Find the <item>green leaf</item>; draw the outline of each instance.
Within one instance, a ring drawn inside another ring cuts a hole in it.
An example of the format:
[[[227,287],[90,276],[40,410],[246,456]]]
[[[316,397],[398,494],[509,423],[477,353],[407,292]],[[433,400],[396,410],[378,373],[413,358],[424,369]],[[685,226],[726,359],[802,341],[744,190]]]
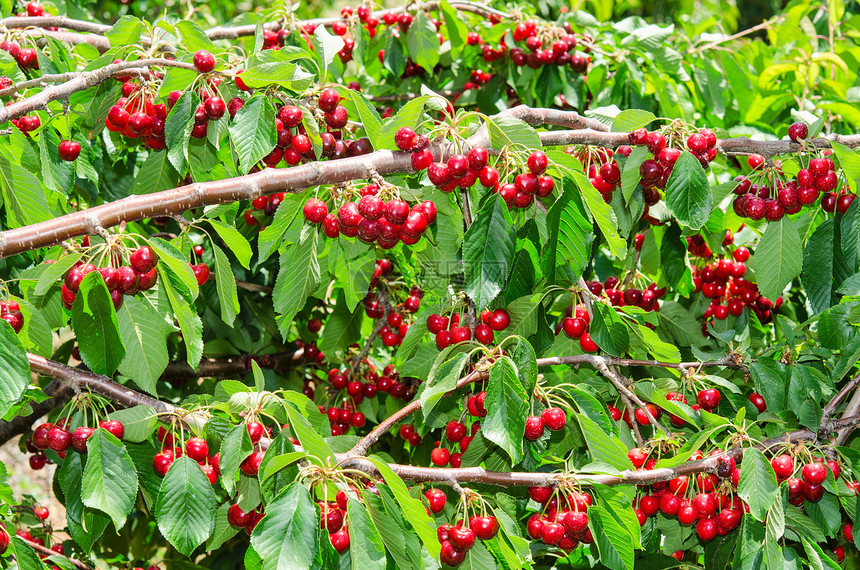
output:
[[[250,267],[250,262],[252,255],[251,247],[247,239],[233,226],[209,217],[208,221],[219,236],[236,257],[240,264],[248,270]]]
[[[330,263],[330,271],[342,286],[347,308],[352,311],[363,299],[373,275],[375,267],[376,259],[374,249],[367,247],[345,247],[347,243],[339,241],[333,244],[329,254],[335,257]],[[354,246],[358,246],[357,242]]]
[[[384,141],[382,137],[382,121],[376,109],[361,92],[354,90],[349,90],[348,93],[353,102],[361,122],[373,148],[378,149],[383,148]]]
[[[384,545],[379,531],[363,505],[357,500],[350,500],[347,505],[350,539],[350,557],[352,570],[371,570],[375,569],[382,570],[386,569],[386,555]]]
[[[756,391],[762,395],[769,410],[777,411],[785,409],[786,391],[788,384],[785,365],[772,359],[766,358],[760,358],[750,364],[750,372],[754,381]]]
[[[594,505],[588,509],[589,524],[597,546],[601,563],[612,570],[634,570],[634,555],[632,538],[625,528],[613,518],[612,514],[606,509],[598,505]]]
[[[807,555],[808,568],[815,570],[823,570],[827,569],[836,570],[841,570],[841,566],[834,561],[825,554],[819,545],[812,542],[804,536],[800,536],[802,543]]]
[[[130,194],[148,194],[167,190],[176,187],[179,180],[179,174],[171,162],[168,151],[149,152],[150,153],[136,175],[130,190]]]
[[[200,26],[194,22],[189,20],[180,20],[175,25],[176,31],[180,34],[182,41],[188,52],[195,52],[201,50],[205,50],[211,52],[217,52],[218,50]]]
[[[18,570],[46,570],[46,567],[38,555],[30,545],[17,535],[12,534],[11,541],[12,552],[14,552]]]
[[[406,486],[400,477],[382,460],[373,454],[367,458],[377,469],[391,490],[402,510],[405,518],[412,526],[426,548],[435,559],[439,558],[440,546],[434,521],[430,517],[421,501],[411,496]]]
[[[343,362],[345,350],[352,344],[361,338],[361,326],[365,312],[363,306],[355,307],[352,311],[347,305],[346,296],[342,295],[338,300],[332,312],[325,321],[325,327],[321,335],[318,345],[320,350],[326,355],[326,359],[335,362]]]
[[[209,537],[214,529],[217,504],[216,497],[209,480],[197,463],[188,457],[180,457],[174,461],[162,482],[156,503],[155,514],[160,532],[178,551],[186,556],[191,556],[192,552]]]
[[[622,193],[625,199],[625,203],[629,203],[632,195],[641,179],[640,168],[643,162],[654,156],[648,151],[647,146],[636,146],[625,161],[621,177],[621,183]]]
[[[112,47],[136,44],[139,41],[141,32],[143,29],[143,25],[140,19],[129,15],[124,15],[104,34],[109,40]]]
[[[295,244],[280,256],[280,270],[277,277],[272,298],[275,311],[279,313],[280,330],[284,336],[297,312],[303,307],[307,299],[320,282],[320,268],[317,253],[317,236],[313,234],[302,242]]]
[[[496,194],[491,196],[477,214],[472,224],[465,233],[463,247],[463,259],[466,276],[464,291],[475,303],[478,310],[483,310],[501,291],[506,281],[516,252],[516,238],[515,229],[511,224],[508,210],[500,196]]]
[[[314,413],[319,416],[318,409],[314,406],[294,407],[287,404],[286,409],[290,425],[302,447],[308,454],[310,458],[316,459],[318,463],[334,465],[336,461],[334,453],[319,433],[311,425],[305,414]],[[305,396],[299,393],[296,398],[301,398],[306,402],[313,403]]]
[[[228,515],[229,508],[231,507],[231,503],[224,503],[217,508],[214,520],[214,527],[211,536],[207,539],[206,548],[207,551],[214,551],[220,548],[226,542],[238,533],[242,529],[234,528],[229,524]]]
[[[486,120],[489,135],[490,143],[493,148],[498,149],[511,145],[520,145],[528,149],[538,149],[542,148],[539,135],[530,125],[519,119],[507,116],[501,116]]]
[[[485,405],[488,415],[482,422],[484,437],[501,447],[510,457],[513,463],[518,463],[522,457],[525,425],[525,420],[528,415],[530,395],[518,377],[516,368],[509,358],[505,357],[498,360],[491,369],[487,387]]]
[[[439,44],[436,27],[427,14],[422,11],[415,12],[414,18],[407,31],[406,43],[408,51],[414,59],[415,63],[424,69],[428,74],[433,72],[434,68],[439,61]]]
[[[857,194],[860,187],[860,156],[850,148],[838,142],[830,142],[833,149],[850,188],[853,193]]]
[[[30,368],[27,356],[22,343],[8,322],[4,321],[0,325],[0,411],[0,415],[5,415],[12,406],[20,401],[30,382]]]
[[[627,455],[627,449],[617,437],[608,435],[597,423],[582,414],[575,414],[588,445],[588,449],[593,461],[605,463],[621,471],[632,467]]]
[[[169,356],[167,348],[167,337],[174,330],[155,309],[152,304],[135,296],[126,296],[121,307],[117,312],[117,319],[122,342],[126,349],[125,355],[118,367],[120,373],[132,379],[140,388],[153,395],[157,394],[156,384],[169,363]]]
[[[164,278],[165,266],[181,280],[189,294],[188,301],[190,302],[198,296],[199,292],[199,287],[197,280],[184,255],[174,246],[170,243],[160,238],[154,238],[149,241],[149,245],[154,248],[158,256],[160,262],[158,266],[162,278]]]
[[[344,40],[339,36],[334,35],[330,33],[325,26],[316,26],[313,36],[314,51],[320,56],[323,64],[322,78],[326,78],[328,65],[333,61],[337,54],[344,46]]]
[[[121,529],[134,504],[138,487],[137,471],[126,449],[118,439],[100,427],[90,437],[87,443],[88,455],[82,478],[82,501],[85,506],[102,511],[110,516],[116,528]]]
[[[547,213],[547,226],[550,232],[546,248],[545,260],[542,258],[542,267],[545,274],[549,275],[558,266],[569,266],[571,272],[575,275],[581,275],[590,259],[591,249],[594,237],[593,228],[582,209],[581,205],[570,198],[570,194],[565,191],[556,201]]]
[[[203,348],[202,335],[202,321],[193,304],[190,292],[175,272],[166,270],[159,264],[159,274],[162,278],[160,281],[168,298],[172,310],[179,324],[186,347],[186,360],[192,368],[196,368],[202,357]]]
[[[168,150],[167,154],[170,162],[178,173],[186,172],[188,166],[188,148],[190,137],[194,124],[194,115],[199,102],[193,90],[188,89],[181,96],[170,111],[165,123],[165,139]]]
[[[679,222],[693,229],[700,229],[708,220],[712,206],[712,199],[706,173],[697,158],[688,152],[684,152],[677,160],[668,181],[664,196],[667,207]]]
[[[245,424],[239,424],[232,429],[224,438],[222,442],[220,451],[221,457],[219,466],[221,471],[221,481],[228,494],[233,494],[239,475],[239,469],[241,464],[253,451],[253,446]]]
[[[228,129],[233,147],[239,158],[239,166],[241,174],[247,174],[253,166],[272,151],[277,141],[277,135],[275,127],[275,112],[267,97],[252,97],[236,114]],[[247,82],[246,77],[250,70],[246,70],[242,75],[242,79]],[[291,64],[276,64],[280,65],[293,65]]]
[[[591,323],[589,328],[591,337],[598,346],[613,356],[620,357],[626,352],[629,345],[629,335],[627,326],[621,319],[614,307],[599,302],[593,304],[593,314]]]
[[[610,131],[616,132],[630,132],[640,128],[647,126],[658,118],[651,112],[639,109],[629,109],[620,112],[614,117]]]
[[[274,85],[280,86],[299,93],[305,91],[312,83],[314,76],[300,66],[293,63],[279,61],[257,64],[249,67],[242,74],[242,79],[249,87],[258,88]],[[269,124],[274,130],[274,120]]]
[[[744,453],[738,489],[738,495],[748,503],[750,508],[750,513],[755,519],[762,521],[775,500],[778,490],[775,474],[769,462],[758,448],[747,448]]]
[[[62,256],[53,263],[46,266],[39,276],[38,281],[32,294],[42,297],[56,284],[62,279],[70,268],[81,259],[82,254],[78,253],[71,254]]]
[[[155,410],[151,406],[145,405],[139,405],[114,411],[109,414],[110,420],[118,420],[122,422],[124,427],[123,441],[132,442],[140,442],[147,441],[155,430],[158,423],[158,419]]]
[[[99,272],[93,271],[87,275],[81,283],[72,308],[72,326],[75,331],[81,356],[85,364],[96,374],[113,375],[126,353],[119,331],[117,316],[107,288]]]
[[[43,187],[35,177],[21,165],[9,161],[5,155],[0,155],[0,189],[4,208],[7,214],[7,226],[12,227],[20,227],[51,219],[53,216],[48,207]]]
[[[63,494],[66,518],[70,536],[84,551],[89,551],[94,543],[99,539],[109,524],[111,519],[100,511],[85,507],[81,499],[83,468],[83,455],[76,453],[70,453],[55,473],[55,482],[59,484]]]
[[[831,307],[837,299],[833,291],[835,283],[834,278],[834,232],[836,224],[834,219],[828,219],[820,224],[809,239],[803,251],[803,262],[800,277],[805,292],[814,312],[819,313]]]
[[[784,289],[794,278],[800,274],[802,267],[802,247],[801,240],[793,221],[786,217],[777,222],[769,222],[766,229],[759,242],[749,266],[753,269],[761,295],[775,301],[782,293]]]
[[[660,247],[660,255],[661,267],[666,282],[675,285],[683,295],[688,295],[693,289],[692,276],[687,257],[686,241],[681,237],[681,227],[673,223],[664,234]]]
[[[584,203],[591,217],[597,224],[607,243],[612,254],[623,260],[627,254],[627,242],[618,235],[618,223],[617,218],[611,206],[605,202],[603,198],[587,177],[580,172],[574,171],[572,175],[582,195]]]
[[[266,516],[260,521],[251,537],[251,544],[262,560],[262,570],[300,569],[309,568],[317,553],[318,543],[317,539],[320,516],[308,491],[300,482],[294,482],[279,497],[266,506]]]
[[[212,243],[212,249],[215,260],[216,276],[216,284],[220,303],[221,317],[225,324],[232,327],[236,317],[239,313],[240,309],[237,290],[236,279],[231,266],[230,261],[222,249],[216,245]]]
[[[258,238],[258,262],[262,263],[270,257],[272,253],[284,245],[285,237],[288,231],[294,224],[298,213],[302,211],[303,206],[307,199],[306,193],[287,194],[276,211],[274,221],[261,231]],[[302,218],[298,221],[300,227]]]

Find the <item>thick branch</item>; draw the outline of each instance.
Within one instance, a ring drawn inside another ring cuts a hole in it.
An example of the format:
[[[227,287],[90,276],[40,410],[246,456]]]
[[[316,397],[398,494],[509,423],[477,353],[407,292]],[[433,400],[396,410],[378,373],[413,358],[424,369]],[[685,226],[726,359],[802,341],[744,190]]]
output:
[[[237,356],[202,360],[195,371],[186,361],[172,361],[161,375],[161,380],[168,380],[178,378],[230,378],[239,376],[244,374],[249,370],[247,362],[251,355],[239,355]],[[256,356],[258,363],[263,360],[264,367],[279,370],[292,368],[303,354],[302,350]]]

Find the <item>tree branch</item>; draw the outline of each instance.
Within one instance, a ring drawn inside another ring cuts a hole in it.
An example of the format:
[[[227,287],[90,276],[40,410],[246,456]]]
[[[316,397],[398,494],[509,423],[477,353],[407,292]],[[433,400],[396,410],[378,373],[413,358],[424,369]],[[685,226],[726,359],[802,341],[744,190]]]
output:
[[[302,350],[291,351],[257,356],[249,355],[240,355],[215,359],[205,359],[200,362],[195,370],[185,361],[174,361],[169,363],[161,376],[161,380],[169,380],[179,378],[229,378],[244,375],[249,369],[247,363],[249,358],[255,358],[261,367],[280,370],[293,368],[303,354]]]
[[[46,556],[56,556],[67,559],[74,567],[80,570],[94,570],[85,563],[81,561],[62,554],[60,554],[44,546],[27,539],[19,537],[29,546],[39,554]]]
[[[4,444],[16,436],[28,432],[35,422],[70,399],[73,393],[72,389],[56,380],[45,387],[43,392],[51,397],[41,402],[29,404],[33,410],[30,414],[23,416],[18,416],[10,420],[0,422],[0,445]]]

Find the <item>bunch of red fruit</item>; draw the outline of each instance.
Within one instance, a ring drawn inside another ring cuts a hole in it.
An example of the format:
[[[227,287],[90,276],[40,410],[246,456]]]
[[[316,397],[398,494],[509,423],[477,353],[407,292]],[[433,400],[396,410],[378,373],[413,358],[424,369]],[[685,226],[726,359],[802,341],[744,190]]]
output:
[[[37,130],[41,125],[41,121],[39,116],[35,114],[31,115],[25,115],[15,119],[11,119],[11,123],[27,136],[29,136],[28,133]]]
[[[712,317],[719,320],[726,319],[729,315],[740,316],[745,306],[750,308],[762,323],[769,322],[772,317],[772,312],[782,306],[782,297],[778,298],[775,303],[759,294],[757,284],[744,279],[746,268],[745,263],[751,253],[745,246],[739,246],[732,252],[732,259],[721,257],[706,265],[695,268],[693,278],[694,290],[711,299],[711,303],[703,314],[705,321],[702,325],[703,334],[707,336],[707,323]]]
[[[41,451],[50,449],[58,453],[61,457],[65,457],[65,453],[71,448],[80,453],[87,453],[87,442],[97,428],[82,426],[75,428],[73,432],[69,432],[69,422],[66,417],[54,424],[48,422],[37,426],[30,439],[33,447]],[[122,441],[124,434],[124,425],[118,420],[102,420],[98,425]],[[42,468],[33,466],[31,460],[31,466],[35,469]]]
[[[123,95],[109,110],[105,122],[105,126],[109,131],[118,133],[130,140],[143,139],[148,147],[152,150],[160,150],[166,147],[165,134],[165,126],[169,108],[178,100],[181,93],[177,91],[171,92],[168,98],[168,104],[156,103],[140,88],[140,84],[134,83],[128,77],[123,77],[124,81],[122,88]],[[192,135],[200,135],[200,130],[196,125]],[[203,136],[206,136],[204,127]]]
[[[199,437],[191,437],[183,444],[175,441],[173,434],[169,433],[163,428],[159,427],[157,433],[157,438],[161,445],[161,450],[153,457],[153,468],[158,476],[165,476],[176,459],[184,455],[197,462],[211,484],[215,484],[220,476],[220,452],[210,457],[208,445],[204,439]],[[247,423],[249,435],[255,444],[262,438],[265,428],[256,422]],[[242,471],[250,475],[255,475],[256,471],[252,474],[248,473],[245,465],[253,454],[242,463]],[[255,466],[259,469],[259,463],[262,459],[261,455]]]
[[[839,463],[832,460],[815,459],[803,465],[800,470],[800,477],[795,477],[797,468],[794,458],[786,452],[775,457],[770,461],[779,483],[787,482],[789,502],[794,505],[800,507],[805,501],[818,502],[823,497],[824,489],[822,485],[826,479],[829,470],[835,478],[839,478],[841,471]],[[860,484],[852,482],[848,484],[856,494],[860,491]]]
[[[473,548],[477,539],[485,541],[490,540],[496,536],[499,530],[499,524],[495,516],[489,515],[474,515],[469,518],[468,524],[463,519],[453,524],[443,523],[437,530],[437,536],[441,545],[440,560],[445,564],[452,567],[456,567],[462,564],[468,551]]]
[[[584,147],[578,150],[573,150],[572,154],[583,164],[584,171],[593,185],[601,194],[605,202],[610,203],[615,190],[620,183],[621,177],[620,167],[614,159],[612,150],[604,147],[593,149],[589,147]],[[628,157],[632,149],[626,145],[618,148],[618,153]]]
[[[543,151],[535,151],[527,158],[526,165],[528,172],[519,173],[514,178],[514,183],[496,184],[496,192],[503,198],[509,209],[516,208],[524,209],[532,204],[536,196],[545,198],[551,195],[555,186],[553,178],[544,174],[548,166],[548,159]],[[486,186],[483,178],[480,182]]]
[[[540,416],[528,416],[526,419],[524,437],[530,441],[535,441],[543,436],[546,429],[553,431],[563,431],[566,425],[566,413],[562,408],[556,407],[549,407],[544,409]]]
[[[437,348],[441,351],[450,345],[471,340],[474,333],[474,339],[482,344],[490,344],[494,341],[495,333],[502,331],[510,325],[510,316],[507,310],[499,308],[491,311],[488,309],[481,312],[481,322],[474,326],[474,330],[467,326],[461,326],[461,320],[466,320],[459,313],[455,313],[448,317],[434,313],[428,316],[426,323],[428,331],[435,336]]]
[[[537,503],[543,506],[542,513],[535,513],[528,520],[526,529],[529,536],[535,540],[539,540],[548,545],[557,547],[569,552],[576,548],[580,543],[589,544],[594,540],[588,525],[589,520],[587,512],[592,503],[592,498],[588,493],[572,492],[568,494],[557,492],[549,487],[530,487],[528,491],[529,497]]]
[[[568,307],[568,313],[562,320],[557,327],[556,334],[562,332],[571,339],[578,339],[582,350],[588,353],[596,352],[599,348],[590,336],[589,330],[590,320],[590,316],[584,305],[577,305],[575,309]],[[599,282],[595,282],[599,285],[602,286]]]
[[[350,546],[350,538],[348,527],[347,509],[349,498],[344,491],[339,490],[334,501],[320,501],[317,503],[320,508],[320,529],[326,530],[329,534],[330,543],[339,554],[343,554]]]
[[[435,442],[434,448],[431,452],[431,461],[435,466],[443,467],[449,464],[453,469],[461,466],[462,456],[468,449],[472,440],[480,429],[480,422],[474,421],[468,429],[464,423],[456,420],[450,420],[446,425],[443,440]],[[468,399],[468,414],[472,417],[485,417],[487,413],[484,404],[486,392],[470,395]],[[442,445],[442,441],[446,441],[450,444],[449,448]],[[459,445],[459,452],[453,451],[455,445]]]
[[[252,226],[258,225],[261,232],[271,220],[280,204],[286,196],[286,193],[281,192],[263,196],[259,196],[251,201],[252,209],[246,210],[243,215],[243,219],[246,224]]]
[[[378,196],[379,186],[374,183],[361,188],[361,198],[356,202],[348,201],[342,204],[336,213],[330,213],[325,202],[316,198],[309,199],[304,207],[304,217],[311,223],[323,225],[323,231],[327,237],[336,238],[342,234],[347,237],[356,237],[367,243],[375,242],[384,249],[390,249],[399,243],[410,245],[416,244],[428,227],[436,221],[437,213],[435,204],[431,201],[425,201],[410,207],[408,203],[399,199],[384,200]]]
[[[125,295],[133,295],[149,289],[154,286],[157,280],[157,272],[156,265],[158,257],[154,250],[149,246],[140,246],[129,255],[129,265],[122,265],[118,268],[112,266],[97,268],[90,263],[85,263],[78,262],[67,271],[61,290],[61,297],[64,305],[67,309],[71,310],[81,283],[86,275],[97,270],[101,275],[108,289],[115,308],[119,309]],[[208,279],[208,266],[205,274]],[[200,269],[194,271],[196,276]]]
[[[20,305],[17,301],[11,300],[0,301],[0,319],[4,320],[10,324],[16,334],[20,332],[24,324],[24,318],[20,310]]]
[[[39,64],[37,50],[34,48],[22,48],[16,41],[10,40],[5,40],[0,43],[0,50],[6,51],[16,62],[21,70],[26,70],[28,69],[39,70]]]

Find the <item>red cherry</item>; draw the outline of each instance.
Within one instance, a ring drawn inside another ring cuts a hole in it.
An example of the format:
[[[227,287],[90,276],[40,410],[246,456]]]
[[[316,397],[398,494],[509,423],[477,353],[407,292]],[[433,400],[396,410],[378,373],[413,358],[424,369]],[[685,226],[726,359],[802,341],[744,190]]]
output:
[[[450,457],[450,451],[447,449],[439,447],[441,448],[434,448],[431,453],[431,462],[435,465],[440,466],[444,466],[448,464]]]
[[[794,471],[794,459],[789,455],[783,454],[774,458],[771,462],[772,467],[777,476],[782,479],[786,479],[792,475]]]
[[[158,260],[158,257],[154,250],[149,246],[142,246],[130,254],[129,259],[129,263],[134,270],[139,274],[143,274],[147,273],[155,267]]]
[[[428,489],[424,494],[428,502],[430,510],[435,514],[437,514],[443,510],[447,502],[447,496],[441,489]]]
[[[490,540],[495,537],[499,529],[499,524],[495,516],[486,515],[484,516],[474,516],[470,518],[469,525],[472,531],[474,531],[476,537],[481,540]]]
[[[195,461],[204,461],[208,456],[209,449],[205,440],[199,437],[192,437],[185,443],[185,452],[187,456]]]
[[[807,484],[814,485],[820,485],[825,481],[827,474],[827,469],[824,463],[814,462],[813,463],[809,463],[803,466],[802,471],[802,477]]]
[[[122,440],[124,436],[124,425],[118,420],[107,420],[99,422],[99,427],[104,429],[113,435],[118,439]]]
[[[338,106],[340,101],[340,97],[337,91],[332,88],[325,88],[320,94],[318,102],[319,108],[324,112],[333,112]]]
[[[90,436],[94,433],[95,429],[90,427],[84,427],[82,426],[75,429],[72,435],[72,448],[79,453],[87,453],[87,442]]]
[[[535,416],[526,417],[524,437],[530,441],[534,441],[540,438],[544,432],[544,424],[541,417]]]
[[[712,519],[700,519],[697,524],[696,531],[700,539],[704,541],[709,541],[716,537],[717,531],[717,523]]]
[[[332,545],[339,554],[342,554],[348,550],[350,546],[350,536],[348,531],[346,528],[342,528],[335,532],[331,533],[329,538]]]
[[[541,151],[536,151],[531,154],[527,160],[527,166],[530,172],[535,175],[539,175],[544,173],[548,165],[548,160],[546,155]]]
[[[77,159],[81,150],[81,144],[75,141],[64,140],[60,142],[58,149],[58,154],[62,160],[71,162]]]
[[[701,408],[708,410],[712,410],[718,407],[721,399],[720,391],[712,388],[700,391],[697,395],[697,402]]]
[[[207,282],[210,275],[210,270],[208,265],[204,263],[201,263],[190,266],[195,276],[198,286],[201,286]]]
[[[565,428],[566,422],[566,413],[560,408],[554,407],[556,408],[548,408],[542,412],[541,419],[545,427],[553,431],[559,431]]]
[[[449,540],[441,541],[440,560],[442,563],[448,566],[455,567],[459,566],[465,561],[466,552],[456,549]]]
[[[215,56],[210,52],[203,50],[198,50],[193,57],[193,63],[196,69],[201,73],[207,73],[214,70],[216,62]]]
[[[261,423],[254,421],[246,423],[246,428],[250,437],[251,442],[255,444],[259,442],[262,438],[265,433],[266,429]]]
[[[474,531],[470,528],[458,525],[449,530],[449,540],[452,546],[461,551],[465,552],[469,550],[474,546],[476,535]]]
[[[49,508],[42,506],[37,506],[33,509],[35,516],[42,520],[46,520],[49,516]]]

